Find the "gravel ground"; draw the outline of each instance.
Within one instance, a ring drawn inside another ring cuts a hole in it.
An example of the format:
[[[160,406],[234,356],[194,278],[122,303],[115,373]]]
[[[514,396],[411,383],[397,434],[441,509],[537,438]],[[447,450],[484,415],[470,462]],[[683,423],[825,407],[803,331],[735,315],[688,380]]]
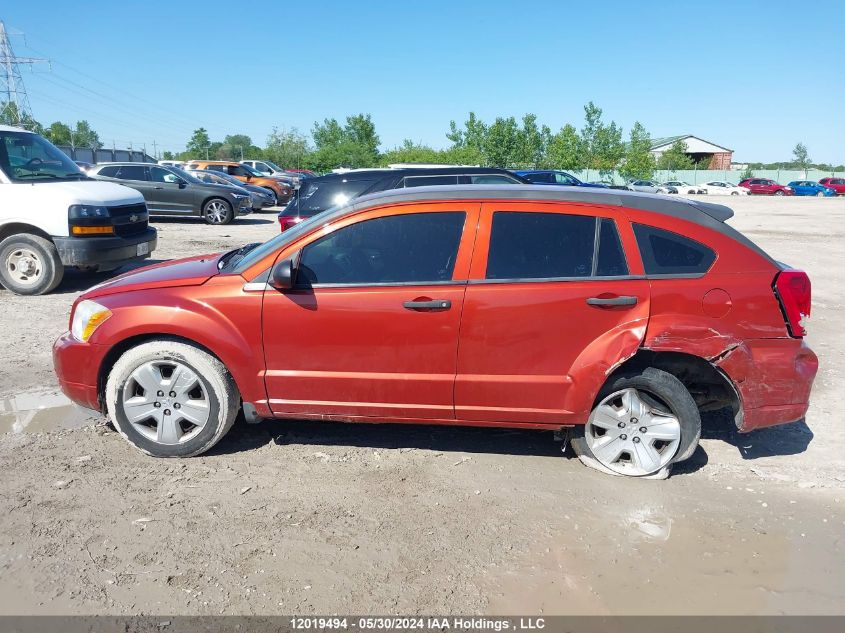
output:
[[[73,274],[50,296],[22,298],[0,290],[0,316],[4,325],[0,354],[0,430],[13,431],[0,436],[3,484],[0,490],[0,614],[437,613],[814,613],[845,613],[843,422],[835,394],[845,369],[845,332],[842,328],[845,199],[713,198],[732,205],[737,215],[731,222],[776,258],[807,270],[814,283],[814,307],[808,340],[822,362],[807,421],[739,436],[721,416],[706,419],[701,449],[667,481],[634,481],[599,475],[561,452],[548,433],[485,429],[284,422],[237,426],[210,454],[185,461],[155,460],[136,452],[98,420],[61,404],[51,366],[50,344],[67,326],[68,310],[76,295],[105,276]],[[274,214],[266,212],[218,229],[199,222],[161,221],[157,260],[217,251],[275,235]],[[33,416],[1,412],[35,405],[52,407]]]

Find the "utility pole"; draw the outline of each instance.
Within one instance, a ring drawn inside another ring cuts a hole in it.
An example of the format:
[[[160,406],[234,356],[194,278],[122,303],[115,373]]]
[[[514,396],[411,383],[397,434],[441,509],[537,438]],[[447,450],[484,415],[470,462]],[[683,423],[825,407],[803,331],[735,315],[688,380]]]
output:
[[[33,118],[27,94],[20,72],[19,65],[25,64],[30,65],[37,63],[45,62],[49,60],[29,57],[17,57],[13,52],[9,36],[4,23],[0,20],[0,98],[4,101],[3,109],[13,125],[24,127],[31,124]]]
[[[157,161],[159,158],[157,150],[157,145],[155,140],[152,141],[152,142],[154,154],[154,159],[155,157]]]

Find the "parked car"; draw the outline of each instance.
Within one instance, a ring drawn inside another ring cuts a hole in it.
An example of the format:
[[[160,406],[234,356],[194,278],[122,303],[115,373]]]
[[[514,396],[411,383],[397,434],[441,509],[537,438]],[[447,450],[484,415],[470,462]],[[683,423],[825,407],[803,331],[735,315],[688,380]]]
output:
[[[670,186],[665,186],[650,180],[631,180],[627,183],[626,188],[631,191],[636,191],[644,193],[653,193],[674,194],[678,193],[678,190]]]
[[[61,283],[66,267],[76,267],[88,270],[111,271],[128,263],[149,257],[157,243],[156,230],[148,226],[148,213],[143,197],[132,189],[114,184],[94,181],[82,172],[67,155],[41,136],[19,128],[0,125],[0,281],[6,289],[20,295],[38,295],[48,293]]]
[[[685,195],[693,195],[706,193],[706,190],[702,187],[698,185],[692,185],[683,181],[676,181],[672,180],[661,184],[661,187],[668,189],[675,189],[678,194]]]
[[[279,215],[280,229],[285,231],[305,219],[365,194],[391,189],[432,185],[481,184],[528,184],[527,180],[504,169],[463,167],[441,167],[437,168],[416,168],[348,170],[306,180],[291,202]]]
[[[819,180],[819,183],[834,190],[838,195],[845,195],[845,178],[826,177]]]
[[[558,185],[573,186],[596,187],[606,188],[608,186],[603,183],[589,183],[583,182],[574,176],[564,171],[556,170],[515,170],[514,173],[524,178],[533,184]]]
[[[188,173],[201,181],[206,183],[227,186],[246,192],[250,197],[251,207],[253,211],[260,211],[267,207],[273,206],[275,202],[275,198],[271,192],[264,188],[244,183],[226,173],[209,170],[190,170]]]
[[[806,180],[801,181],[793,181],[787,184],[793,191],[795,196],[808,196],[829,197],[833,197],[837,195],[834,189],[814,181]]]
[[[289,171],[282,168],[271,161],[265,160],[242,160],[241,164],[245,165],[264,175],[276,177],[281,179],[295,187],[299,186],[302,179],[301,174]]]
[[[95,179],[117,182],[133,188],[140,192],[145,198],[150,215],[157,216],[169,216],[200,217],[210,224],[228,224],[237,216],[250,213],[251,208],[249,192],[235,190],[230,187],[204,183],[184,171],[177,168],[152,164],[130,163],[107,163],[98,165],[90,171],[90,175]]]
[[[741,195],[749,195],[749,189],[735,185],[726,181],[710,181],[701,186],[706,194],[713,195],[732,195],[736,196]]]
[[[195,161],[186,162],[186,170],[209,170],[222,172],[233,176],[241,182],[265,188],[272,192],[275,198],[275,204],[283,206],[289,202],[293,194],[294,190],[291,184],[278,178],[262,175],[245,165],[229,161]]]
[[[748,189],[750,194],[755,195],[774,195],[781,196],[794,194],[793,190],[788,186],[781,185],[771,179],[757,178],[749,178],[740,181],[739,186]]]
[[[660,476],[695,452],[701,431],[701,411],[729,409],[740,432],[799,420],[805,415],[818,361],[803,339],[812,301],[808,275],[780,264],[725,222],[733,212],[719,205],[613,191],[527,186],[459,186],[393,190],[363,197],[306,221],[266,242],[215,256],[192,257],[136,271],[82,293],[72,308],[70,327],[54,344],[54,364],[63,392],[83,406],[106,411],[125,439],[147,454],[166,458],[205,453],[227,433],[242,408],[247,421],[263,418],[520,427],[572,433],[572,444],[585,462],[619,475]]]

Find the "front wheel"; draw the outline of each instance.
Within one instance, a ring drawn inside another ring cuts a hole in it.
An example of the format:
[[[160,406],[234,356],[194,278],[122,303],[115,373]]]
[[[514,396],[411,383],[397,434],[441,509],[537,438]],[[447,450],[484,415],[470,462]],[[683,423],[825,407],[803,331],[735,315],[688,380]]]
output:
[[[232,205],[223,199],[215,198],[205,203],[203,210],[203,217],[208,224],[217,225],[224,225],[230,223],[234,216]]]
[[[19,234],[8,237],[0,243],[0,280],[7,289],[19,295],[39,295],[48,293],[59,285],[64,275],[64,268],[55,245],[47,239],[31,234]]]
[[[234,380],[220,361],[203,350],[185,343],[167,340],[157,340],[142,344],[127,351],[116,362],[109,375],[106,387],[106,403],[109,415],[118,430],[130,443],[143,452],[156,457],[188,457],[203,453],[216,444],[232,426],[238,411],[240,399]]]
[[[672,464],[689,458],[697,447],[700,436],[701,422],[697,406],[686,387],[674,376],[664,371],[650,367],[638,372],[617,377],[603,388],[583,430],[583,436],[573,439],[573,446],[580,457],[589,464],[592,459],[605,470],[614,474],[639,477],[667,473]]]
[[[819,197],[824,197],[825,194],[824,193],[820,191],[821,192],[817,192],[816,196]]]

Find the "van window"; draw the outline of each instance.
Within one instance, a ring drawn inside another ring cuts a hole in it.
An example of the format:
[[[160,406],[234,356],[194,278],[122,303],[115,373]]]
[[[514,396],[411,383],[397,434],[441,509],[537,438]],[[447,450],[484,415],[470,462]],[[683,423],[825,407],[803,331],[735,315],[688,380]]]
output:
[[[596,217],[548,213],[522,212],[494,212],[493,217],[486,275],[486,279],[530,279],[590,277],[592,273],[596,223]]]
[[[442,282],[451,280],[465,220],[465,212],[431,212],[381,217],[349,225],[311,243],[303,249],[300,261],[297,285],[308,286],[316,284],[365,284]]]
[[[647,275],[698,274],[703,274],[710,268],[716,258],[715,252],[706,246],[700,243],[675,233],[649,226],[635,223],[633,227],[645,269]]]

